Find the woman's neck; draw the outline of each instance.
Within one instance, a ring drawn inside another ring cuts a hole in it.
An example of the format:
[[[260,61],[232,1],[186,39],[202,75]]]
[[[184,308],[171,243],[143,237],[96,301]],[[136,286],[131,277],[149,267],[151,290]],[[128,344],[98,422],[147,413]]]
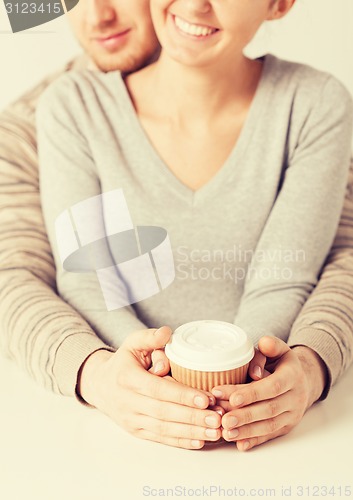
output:
[[[243,56],[232,60],[232,65],[224,69],[216,65],[211,68],[198,68],[185,66],[171,59],[162,52],[161,56],[157,62],[137,74],[136,85],[132,85],[132,98],[137,90],[136,103],[137,112],[146,110],[146,100],[139,89],[144,88],[143,95],[149,94],[152,99],[154,112],[172,116],[181,125],[191,122],[201,121],[206,125],[222,114],[223,110],[239,112],[248,107],[254,95],[261,75],[262,65],[261,61],[251,61]]]

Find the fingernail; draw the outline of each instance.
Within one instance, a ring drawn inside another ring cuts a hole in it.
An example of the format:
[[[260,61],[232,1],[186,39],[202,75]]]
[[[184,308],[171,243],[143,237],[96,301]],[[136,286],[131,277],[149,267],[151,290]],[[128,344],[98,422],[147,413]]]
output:
[[[153,372],[156,373],[161,371],[164,370],[165,366],[164,362],[162,361],[158,361],[156,365],[153,368]]]
[[[213,395],[217,398],[221,398],[223,395],[223,393],[222,392],[218,390],[212,389],[212,391],[211,391]]]
[[[235,438],[239,435],[239,431],[237,429],[233,429],[229,431],[228,432],[228,437],[231,439]]]
[[[214,438],[218,436],[218,433],[216,429],[206,429],[205,432],[205,434],[207,437]]]
[[[255,366],[253,372],[256,377],[261,378],[262,378],[262,371],[260,367],[261,366]]]
[[[238,406],[244,403],[244,397],[240,395],[238,395],[234,397],[233,396],[231,404],[234,406]]]
[[[218,424],[218,418],[210,415],[205,417],[205,423],[209,426],[217,426]]]
[[[245,441],[243,444],[243,450],[245,450],[245,451],[249,449],[250,447],[250,443],[249,441]]]
[[[192,440],[191,442],[191,446],[196,448],[200,448],[201,444],[202,443],[198,440]]]
[[[200,396],[196,396],[194,399],[194,404],[199,407],[202,408],[206,407],[205,406],[204,399]]]
[[[212,406],[216,404],[216,401],[214,396],[209,396],[209,406]]]
[[[230,416],[227,420],[227,425],[230,429],[231,428],[235,427],[238,423],[238,419],[236,417],[232,416]]]

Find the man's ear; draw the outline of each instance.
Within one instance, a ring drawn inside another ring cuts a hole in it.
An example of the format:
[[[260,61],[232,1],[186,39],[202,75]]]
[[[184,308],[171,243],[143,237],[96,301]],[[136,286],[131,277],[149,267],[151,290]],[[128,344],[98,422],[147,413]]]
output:
[[[267,20],[276,20],[281,18],[285,16],[290,10],[293,6],[296,0],[273,0],[272,5],[270,5],[270,9],[269,14],[267,18]]]

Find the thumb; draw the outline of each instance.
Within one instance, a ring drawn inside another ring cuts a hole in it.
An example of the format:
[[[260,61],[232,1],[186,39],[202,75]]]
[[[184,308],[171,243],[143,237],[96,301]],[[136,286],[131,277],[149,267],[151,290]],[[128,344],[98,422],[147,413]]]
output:
[[[168,326],[163,326],[157,329],[149,329],[141,330],[134,332],[128,336],[120,348],[125,348],[129,350],[136,350],[151,351],[164,348],[164,347],[171,337],[172,331]]]
[[[154,350],[151,355],[151,363],[152,365],[149,371],[159,376],[165,376],[169,373],[170,367],[169,360],[166,356],[163,350],[157,349],[159,350]]]
[[[268,358],[278,358],[282,356],[287,352],[290,351],[290,347],[281,339],[275,337],[265,336],[260,339],[258,345],[258,349],[262,354]]]

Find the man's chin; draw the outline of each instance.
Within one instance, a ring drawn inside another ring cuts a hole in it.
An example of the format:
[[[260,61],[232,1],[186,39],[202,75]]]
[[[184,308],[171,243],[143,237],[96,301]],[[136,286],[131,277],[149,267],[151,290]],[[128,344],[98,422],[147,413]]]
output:
[[[159,49],[153,55],[147,55],[143,57],[135,55],[129,55],[120,53],[104,54],[96,54],[98,53],[89,54],[91,60],[91,64],[92,68],[97,69],[103,72],[120,71],[124,73],[128,73],[136,71],[156,60],[159,54]]]

